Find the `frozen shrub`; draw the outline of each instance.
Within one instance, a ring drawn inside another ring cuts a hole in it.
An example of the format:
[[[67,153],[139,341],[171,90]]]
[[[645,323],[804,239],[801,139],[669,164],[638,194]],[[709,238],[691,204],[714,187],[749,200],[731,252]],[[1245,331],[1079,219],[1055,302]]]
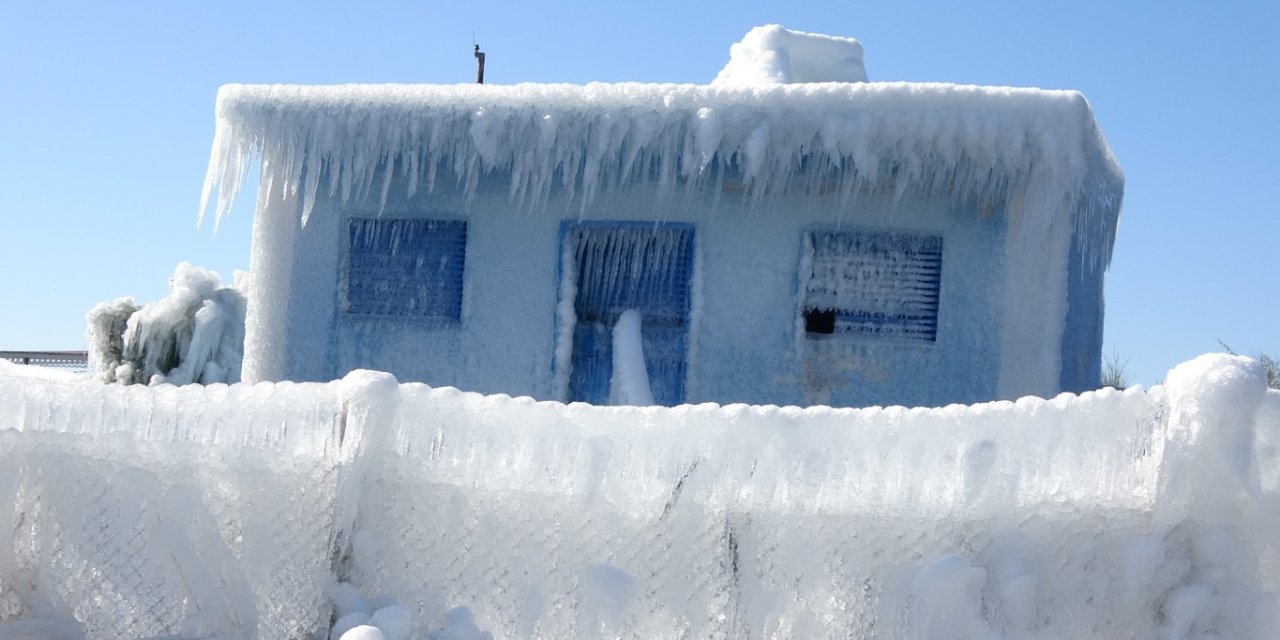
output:
[[[239,381],[243,351],[245,316],[244,277],[239,271],[232,286],[223,286],[217,273],[184,262],[179,264],[170,280],[170,294],[158,301],[138,307],[130,297],[99,304],[87,314],[90,372],[102,381],[128,384],[169,382],[175,384],[233,382]]]

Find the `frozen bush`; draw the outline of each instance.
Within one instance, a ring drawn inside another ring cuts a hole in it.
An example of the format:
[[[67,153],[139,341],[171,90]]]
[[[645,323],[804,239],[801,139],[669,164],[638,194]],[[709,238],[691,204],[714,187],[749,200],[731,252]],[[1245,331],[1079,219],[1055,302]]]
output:
[[[223,286],[217,273],[184,262],[179,264],[170,280],[170,293],[161,300],[141,306],[128,297],[97,305],[87,316],[90,370],[99,380],[126,384],[170,382],[174,384],[234,382],[239,380],[243,352],[245,317],[245,277],[238,271],[231,286]]]

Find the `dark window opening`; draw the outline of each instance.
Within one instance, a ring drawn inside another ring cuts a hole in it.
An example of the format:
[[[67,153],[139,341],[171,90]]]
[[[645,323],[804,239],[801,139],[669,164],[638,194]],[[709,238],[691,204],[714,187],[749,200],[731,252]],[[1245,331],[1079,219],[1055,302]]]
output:
[[[836,313],[834,309],[822,310],[809,308],[805,310],[804,317],[806,333],[823,334],[832,334],[835,332],[836,318]]]

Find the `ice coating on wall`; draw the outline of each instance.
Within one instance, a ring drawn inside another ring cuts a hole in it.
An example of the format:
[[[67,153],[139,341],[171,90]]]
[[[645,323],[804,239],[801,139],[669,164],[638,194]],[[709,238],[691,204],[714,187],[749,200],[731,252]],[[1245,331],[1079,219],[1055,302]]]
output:
[[[319,197],[384,203],[394,184],[411,194],[448,182],[473,198],[484,179],[495,179],[518,209],[537,211],[553,191],[566,193],[583,208],[598,198],[621,193],[640,181],[656,183],[660,197],[697,192],[720,194],[728,183],[755,202],[781,194],[809,194],[838,211],[866,192],[944,194],[958,201],[978,201],[980,212],[1005,203],[1025,242],[1036,242],[1055,219],[1064,218],[1090,238],[1087,255],[1098,265],[1108,261],[1122,193],[1122,177],[1083,97],[1078,92],[915,83],[841,83],[739,87],[687,85],[593,83],[585,85],[226,85],[219,91],[215,137],[200,207],[202,216],[212,199],[218,218],[227,212],[255,155],[263,170],[261,194],[278,193],[280,202],[296,202],[296,213],[305,225]]]
[[[392,594],[418,623],[492,630],[494,637],[741,638],[1276,638],[1280,584],[1274,530],[1280,512],[1275,447],[1280,429],[1280,392],[1266,390],[1256,361],[1217,353],[1171,371],[1168,386],[934,409],[727,406],[591,407],[396,384],[388,375],[359,371],[335,383],[141,387],[27,377],[20,367],[0,363],[0,585],[0,638],[35,629],[81,629],[90,638],[155,636],[297,638],[330,628],[330,611],[350,613],[350,590]],[[387,607],[361,599],[366,612]]]
[[[784,83],[844,82],[866,82],[867,78],[863,63],[863,48],[855,38],[830,36],[787,29],[776,24],[755,27],[730,48],[730,60],[713,81],[712,85],[762,85]]]

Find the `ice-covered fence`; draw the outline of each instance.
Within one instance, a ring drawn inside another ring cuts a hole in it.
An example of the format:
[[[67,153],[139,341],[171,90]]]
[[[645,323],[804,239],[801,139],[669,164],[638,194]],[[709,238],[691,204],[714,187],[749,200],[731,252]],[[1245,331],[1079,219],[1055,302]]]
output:
[[[1172,371],[1167,387],[925,410],[688,406],[673,408],[589,407],[396,384],[386,375],[357,373],[335,384],[143,389],[22,381],[0,369],[0,486],[16,507],[1,516],[0,575],[0,621],[52,611],[76,617],[95,637],[172,633],[300,637],[326,622],[325,587],[349,578],[368,592],[390,592],[407,604],[420,624],[438,620],[447,608],[465,604],[497,638],[752,638],[761,637],[954,638],[1275,637],[1277,487],[1280,483],[1280,392],[1267,392],[1256,362],[1209,355]],[[116,570],[114,548],[141,559],[112,575],[144,577],[130,592],[85,576]]]
[[[188,637],[303,637],[327,623],[339,480],[342,472],[342,405],[339,385],[283,384],[142,387],[100,384],[77,378],[32,377],[12,367],[0,367],[0,620],[0,637],[5,637],[5,622],[61,628],[80,626],[92,639],[181,635]]]
[[[0,360],[5,360],[18,364],[43,366],[48,367],[82,371],[86,369],[87,363],[87,353],[83,351],[0,351]]]
[[[364,483],[351,567],[358,582],[417,604],[419,619],[465,603],[500,637],[754,638],[845,637],[865,638],[1144,637],[1193,631],[1250,639],[1275,621],[1268,599],[1276,587],[1269,563],[1274,548],[1254,509],[1263,495],[1252,472],[1254,451],[1247,440],[1264,387],[1228,362],[1183,373],[1176,387],[926,410],[686,406],[672,409],[569,406],[405,385],[389,445]]]

